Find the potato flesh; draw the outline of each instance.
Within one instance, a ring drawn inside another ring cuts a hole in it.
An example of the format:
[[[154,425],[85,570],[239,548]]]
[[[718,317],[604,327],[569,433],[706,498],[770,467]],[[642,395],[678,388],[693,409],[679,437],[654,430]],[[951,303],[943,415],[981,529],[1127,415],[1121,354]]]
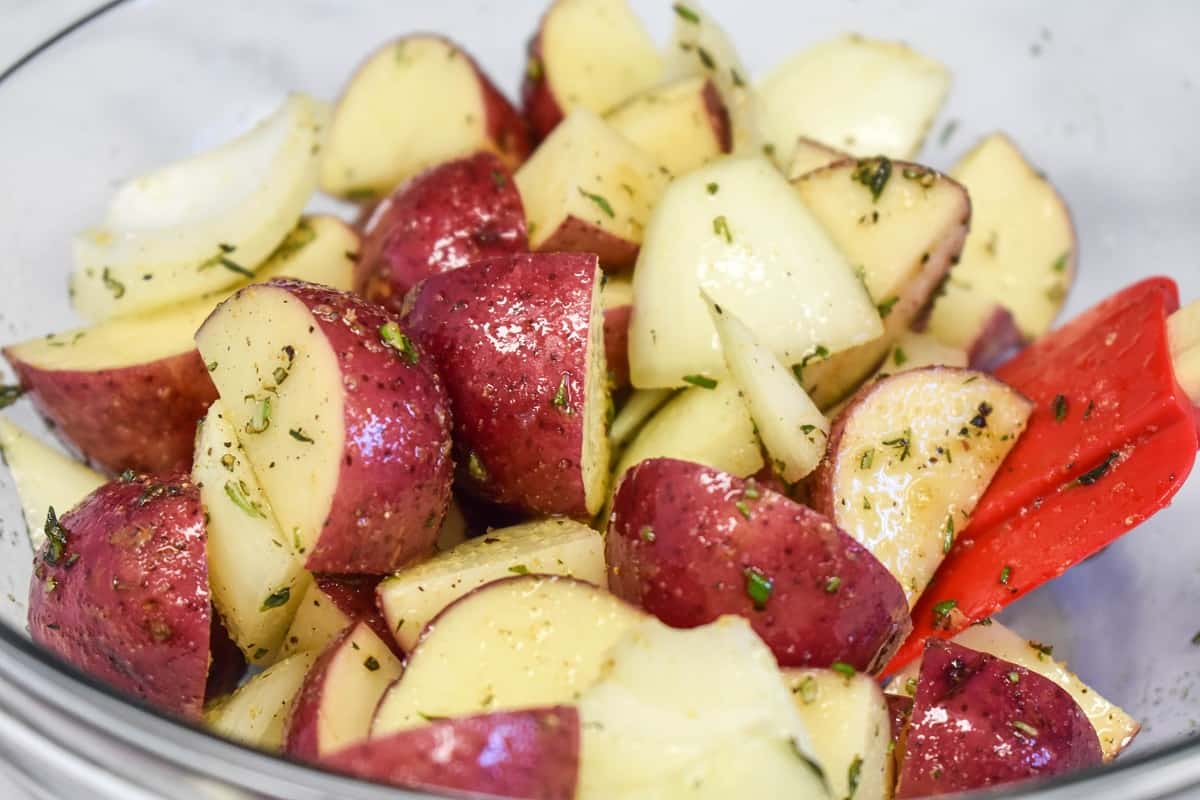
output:
[[[894,760],[892,756],[889,712],[883,693],[873,678],[862,674],[846,676],[832,670],[813,669],[809,670],[790,670],[785,673],[797,711],[812,736],[814,754],[823,767],[834,797],[892,798],[894,783]],[[851,789],[851,774],[858,776],[852,781],[857,791]]]
[[[408,177],[429,166],[482,149],[487,141],[487,117],[481,79],[469,58],[450,42],[437,36],[409,36],[383,46],[355,73],[336,107],[320,166],[320,187],[331,194],[358,199],[383,196]]]
[[[381,582],[377,589],[378,604],[402,649],[411,653],[426,624],[453,601],[484,584],[520,573],[563,575],[600,586],[606,583],[602,536],[596,531],[579,523],[563,519],[549,519],[490,531]]]
[[[196,331],[216,306],[233,292],[236,287],[138,316],[114,318],[91,326],[29,340],[6,348],[13,357],[42,369],[95,371],[143,364],[193,350]],[[359,248],[358,235],[343,222],[333,217],[318,215],[301,220],[273,256],[257,270],[253,279],[239,283],[262,282],[275,277],[291,277],[349,291],[353,283],[353,255]]]
[[[1186,393],[1196,404],[1200,406],[1200,301],[1196,301],[1173,314],[1168,319],[1168,336],[1177,380]]]
[[[302,594],[302,598],[284,638],[280,651],[280,658],[287,658],[296,653],[322,651],[347,628],[354,622],[321,588],[317,582],[310,582]]]
[[[600,294],[601,300],[601,308],[606,311],[624,306],[631,305],[633,300],[632,280],[627,274],[605,275],[601,282]]]
[[[53,507],[59,516],[70,510],[95,489],[107,481],[103,476],[45,444],[4,417],[0,417],[0,452],[16,487],[22,508],[32,549],[37,552],[45,541],[44,529],[49,508]]]
[[[646,459],[667,457],[700,463],[740,477],[745,477],[759,471],[764,465],[754,423],[735,382],[727,378],[721,380],[715,389],[696,387],[680,392],[650,418],[636,435],[622,454],[614,472],[613,489],[627,469]]]
[[[634,390],[614,418],[609,432],[611,445],[614,450],[627,444],[641,428],[644,423],[664,404],[671,398],[673,391],[666,389],[656,389],[654,390]]]
[[[972,231],[959,262],[951,272],[951,285],[975,292],[1010,309],[1025,338],[1033,339],[1048,331],[1063,304],[1074,275],[1077,255],[1074,230],[1067,207],[1052,185],[1027,162],[1006,135],[994,133],[964,157],[950,173],[969,190],[973,209]],[[952,301],[949,296],[939,299],[931,314],[930,329],[937,335],[948,324],[940,318]]]
[[[304,552],[281,529],[239,442],[246,434],[239,434],[224,411],[224,403],[218,399],[213,403],[199,429],[192,476],[201,493],[201,500],[208,518],[206,548],[212,601],[228,632],[251,665],[271,664],[312,577],[304,568]],[[284,589],[288,595],[282,603],[274,604]]]
[[[274,664],[248,681],[230,696],[205,712],[206,727],[218,734],[250,746],[271,752],[281,752],[285,724],[298,691],[306,675],[319,653],[314,651],[297,653]]]
[[[790,180],[795,180],[809,173],[822,168],[849,157],[845,153],[829,147],[807,137],[801,137],[796,143],[788,169],[787,174]]]
[[[618,239],[636,244],[642,241],[645,226],[666,182],[666,177],[652,158],[627,140],[591,111],[580,107],[566,117],[542,143],[514,176],[527,214],[530,250],[537,250],[555,234],[567,219],[576,218]]]
[[[1026,668],[1054,682],[1068,693],[1079,705],[1096,730],[1105,761],[1111,761],[1130,743],[1140,728],[1140,724],[1126,712],[1109,701],[1084,683],[1061,662],[1055,660],[1035,643],[1025,639],[1012,630],[994,621],[987,624],[970,626],[953,637],[952,641],[970,649],[984,652]],[[894,676],[887,687],[889,692],[908,695],[909,680],[917,680],[922,660],[916,659]]]
[[[883,332],[879,316],[851,266],[787,181],[762,157],[721,159],[671,183],[652,216],[634,274],[634,309],[629,332],[630,379],[636,388],[672,388],[686,385],[686,375],[721,376],[726,370],[716,333],[700,290],[743,320],[749,320],[755,336],[786,364],[798,363],[821,345],[833,353],[873,340]]]
[[[528,575],[494,583],[465,596],[436,618],[409,657],[406,674],[382,699],[370,731],[372,738],[423,724],[428,716],[449,716],[571,702],[596,679],[612,643],[645,615],[599,588],[569,579]]]
[[[899,335],[872,376],[865,381],[864,385],[893,375],[933,366],[944,366],[956,368],[967,368],[969,361],[967,353],[964,349],[944,344],[931,334],[906,331]],[[852,397],[830,409],[828,413],[831,418],[835,417],[854,399]]]
[[[844,35],[806,49],[768,74],[756,87],[761,113],[761,123],[765,140],[780,154],[789,154],[800,136],[807,136],[862,158],[882,154],[896,159],[915,155],[949,88],[949,74],[945,67],[901,44],[868,39],[857,35]]]
[[[958,532],[967,527],[970,515],[1007,453],[1023,431],[1031,409],[1030,403],[1004,384],[980,372],[934,369],[906,372],[878,385],[863,401],[850,407],[837,448],[834,484],[835,522],[874,554],[902,584],[911,607],[926,587]],[[992,410],[985,418],[979,409],[985,402]],[[987,424],[982,428],[972,422],[980,418]]]
[[[764,445],[774,464],[775,470],[786,482],[793,483],[805,477],[814,470],[824,456],[829,432],[829,422],[796,380],[792,372],[755,339],[748,327],[731,313],[713,305],[712,311],[727,366],[734,382],[739,389]]]
[[[92,322],[149,311],[231,286],[240,280],[238,273],[219,264],[221,256],[248,270],[261,264],[295,225],[316,186],[316,161],[329,111],[323,104],[304,95],[293,95],[271,116],[249,132],[226,145],[131,180],[116,192],[104,223],[78,234],[74,241],[75,269],[71,280],[74,308]]]
[[[662,78],[662,62],[654,41],[624,0],[557,0],[546,14],[540,34],[542,69],[550,83],[550,88],[564,115],[581,106],[597,114],[605,113],[624,100],[655,85]]]
[[[981,335],[985,335],[988,323],[996,314],[1007,312],[1007,306],[990,296],[958,282],[951,274],[950,280],[945,284],[931,311],[926,329],[946,344],[970,352]]]
[[[581,479],[584,487],[584,503],[589,514],[594,514],[600,510],[607,496],[610,475],[611,455],[607,424],[610,402],[604,333],[604,321],[601,303],[601,280],[598,274],[593,282],[588,331],[587,354],[588,363],[585,372],[583,438],[580,460]]]
[[[281,288],[253,285],[219,308],[197,335],[197,344],[225,404],[225,411],[238,433],[248,459],[253,466],[266,497],[274,499],[275,516],[285,537],[298,541],[303,549],[311,552],[322,529],[339,477],[345,431],[343,420],[343,379],[336,355],[308,308]],[[270,424],[258,433],[249,432],[262,426],[261,414],[264,401],[270,404]],[[276,385],[275,372],[278,368],[288,372],[283,384]],[[311,442],[298,441],[289,431],[301,431]],[[289,359],[287,347],[295,354]]]
[[[652,618],[632,627],[613,647],[601,679],[583,694],[578,703],[582,736],[578,797],[582,800],[617,797],[678,798],[772,797],[827,798],[822,782],[805,759],[814,753],[810,733],[797,713],[773,656],[744,619],[729,616],[692,630],[672,630]]]
[[[367,738],[373,713],[379,700],[404,671],[403,665],[386,644],[364,623],[359,623],[337,646],[338,652],[329,663],[324,677],[317,722],[319,747],[322,753],[328,753]]]
[[[708,81],[700,77],[693,77],[647,91],[634,97],[606,115],[607,122],[619,133],[675,175],[682,175],[714,159],[723,152],[718,129],[705,97]]]

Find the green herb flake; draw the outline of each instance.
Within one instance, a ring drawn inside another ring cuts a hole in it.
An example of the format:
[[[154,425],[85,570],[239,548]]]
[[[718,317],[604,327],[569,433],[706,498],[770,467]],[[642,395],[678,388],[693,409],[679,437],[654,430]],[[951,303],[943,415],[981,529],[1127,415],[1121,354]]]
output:
[[[736,68],[730,67],[730,75],[733,85],[740,88],[746,86],[745,81]]]
[[[268,648],[258,647],[254,652],[251,659],[256,661],[261,659],[266,656],[269,652]]]
[[[276,387],[282,385],[287,379],[290,373],[288,369],[281,366],[274,369],[272,374]]]
[[[268,258],[269,261],[286,261],[316,239],[317,234],[307,220],[301,220],[275,249]]]
[[[494,168],[491,172],[491,178],[494,185],[497,189],[500,189],[507,185],[508,181],[507,175],[503,172]]]
[[[864,495],[863,500],[862,509],[868,511],[873,510],[873,506],[869,497],[870,496]]]
[[[949,142],[958,128],[959,122],[955,119],[950,119],[944,126],[938,138],[939,146],[945,147]]]
[[[211,373],[215,371],[218,368],[219,364],[218,362],[214,360],[207,363],[206,366],[207,371]]]
[[[113,277],[109,268],[105,267],[102,272],[102,283],[112,294],[115,299],[119,300],[125,295],[126,289],[125,284]]]
[[[743,500],[739,500],[734,503],[736,509],[742,516],[748,520],[751,518],[751,512],[747,503]]]
[[[615,213],[611,205],[607,199],[601,195],[588,192],[581,187],[577,187],[579,194],[589,200],[594,204],[605,214],[610,218],[615,218]]]
[[[719,190],[719,184],[715,182],[710,182],[706,184],[706,190],[709,195],[715,195]]]
[[[16,385],[0,385],[0,409],[8,407],[17,401],[25,392],[24,386]]]
[[[369,671],[378,671],[381,667],[380,662],[373,656],[368,655],[363,663],[364,667]]]
[[[48,510],[47,516],[44,526],[44,532],[47,538],[45,553],[43,559],[47,564],[56,565],[60,562],[68,546],[69,532],[60,522],[52,505]]]
[[[1014,670],[1007,673],[1007,678],[1009,682],[1014,684],[1019,683],[1020,679],[1020,673]]]
[[[258,503],[250,499],[247,485],[242,481],[231,481],[224,483],[224,491],[227,497],[239,508],[251,517],[266,518],[266,514]]]
[[[752,476],[746,480],[743,492],[743,496],[749,499],[757,499],[760,497],[760,493],[757,481]]]
[[[648,525],[644,525],[640,530],[639,535],[642,540],[647,543],[654,543],[656,539],[656,535],[652,527]]]
[[[401,329],[398,323],[394,321],[389,321],[380,327],[378,332],[382,342],[396,351],[411,364],[416,364],[419,360],[419,353],[413,342]]]
[[[847,678],[853,678],[857,673],[856,669],[850,664],[840,661],[835,661],[830,666],[831,670]]]
[[[836,594],[838,591],[842,583],[842,579],[838,576],[832,576],[826,580],[824,589],[827,594]]]
[[[773,588],[773,580],[769,578],[761,571],[754,567],[749,567],[744,570],[745,580],[745,592],[753,604],[755,609],[760,611],[764,609],[771,596]]]
[[[536,57],[532,56],[527,60],[525,73],[527,78],[531,81],[535,81],[540,80],[544,73],[541,60]]]
[[[733,240],[732,234],[729,227],[727,219],[724,215],[719,215],[713,219],[713,230],[715,234],[723,237],[727,244],[731,244]]]
[[[1066,270],[1070,256],[1070,251],[1068,250],[1061,254],[1052,264],[1052,271],[1056,273],[1064,273]]]
[[[1043,660],[1046,658],[1052,657],[1054,649],[1052,645],[1048,645],[1035,641],[1031,640],[1027,643],[1033,650],[1037,651],[1039,660]]]
[[[908,678],[905,682],[904,691],[910,696],[915,696],[919,684],[915,678]]]
[[[122,483],[127,483],[132,481],[136,478],[136,473],[131,469],[126,469],[120,474],[119,479]]]
[[[569,376],[564,373],[552,399],[552,405],[567,414],[571,414],[569,391]]]
[[[715,70],[716,66],[715,60],[709,52],[705,48],[697,46],[696,49],[697,55],[702,65],[708,70]]]
[[[830,352],[826,346],[818,344],[814,349],[803,357],[799,364],[793,366],[793,373],[798,381],[803,382],[803,372],[810,362],[823,360],[829,356]]]
[[[905,351],[901,347],[897,346],[893,353],[893,362],[898,367],[902,367],[909,359]]]
[[[953,599],[948,599],[936,604],[933,609],[933,620],[935,628],[945,627],[948,623],[950,613],[957,607],[957,601]]]
[[[810,704],[816,700],[818,695],[818,687],[816,679],[810,675],[804,678],[797,686],[793,687],[792,692],[800,697],[805,704]]]
[[[254,279],[254,272],[242,266],[226,256],[223,255],[217,260],[220,265],[230,271],[247,278]]]
[[[883,446],[892,448],[898,451],[899,455],[899,460],[903,463],[911,454],[911,446],[912,434],[911,429],[905,429],[903,435],[882,442]]]
[[[236,464],[236,457],[229,453],[226,453],[221,457],[220,462],[223,467],[228,471],[232,472]]]
[[[827,780],[821,766],[804,751],[797,740],[793,738],[789,740],[794,754],[797,758],[801,760],[814,775],[820,783],[827,785]]]
[[[860,458],[859,466],[861,470],[865,470],[870,469],[873,465],[875,450],[874,448],[870,448],[864,452]]]
[[[677,3],[672,6],[675,13],[680,19],[693,24],[700,24],[700,16],[694,11],[681,3]]]
[[[289,429],[289,435],[294,439],[300,442],[307,443],[314,443],[314,440],[303,432],[299,427],[295,429]]]
[[[718,381],[703,375],[693,374],[683,376],[684,382],[697,387],[710,390],[715,389],[718,385]]]
[[[1012,727],[1021,733],[1031,737],[1037,737],[1039,734],[1038,730],[1034,727],[1020,720],[1013,720],[1011,723]]]
[[[949,554],[953,546],[955,539],[955,525],[952,513],[947,518],[943,531],[943,547],[942,545],[943,554]]]
[[[509,567],[508,570],[511,574],[512,573],[519,575],[525,575],[529,573],[527,566],[523,564],[518,564]]]
[[[489,481],[490,476],[483,463],[476,453],[471,452],[468,457],[467,462],[468,472],[471,478],[480,483],[485,483]]]
[[[1012,570],[1011,566],[1006,565],[1001,569],[999,581],[1001,585],[1008,585],[1010,581]]]
[[[286,605],[290,599],[290,587],[284,587],[270,594],[263,602],[260,611],[265,611]]]
[[[1085,486],[1090,486],[1095,484],[1108,473],[1111,467],[1119,456],[1118,452],[1112,451],[1103,463],[1082,475],[1070,485]]]
[[[1056,423],[1062,423],[1069,414],[1069,406],[1067,398],[1061,394],[1057,394],[1053,401],[1052,407]]]
[[[852,174],[852,179],[866,186],[872,195],[873,201],[877,202],[887,184],[892,172],[892,162],[886,157],[880,156],[875,158],[860,160]]]
[[[1200,632],[1198,632],[1191,638],[1191,644],[1194,646],[1200,646]]]
[[[860,756],[856,755],[852,761],[848,768],[848,793],[847,800],[853,799],[859,786],[863,764],[863,760]]]
[[[268,429],[270,425],[272,410],[272,406],[270,398],[265,398],[259,401],[251,418],[245,425],[245,432],[252,434],[258,434],[262,433]]]
[[[899,296],[893,296],[876,305],[876,309],[882,319],[886,319],[892,312],[895,306],[899,301]]]

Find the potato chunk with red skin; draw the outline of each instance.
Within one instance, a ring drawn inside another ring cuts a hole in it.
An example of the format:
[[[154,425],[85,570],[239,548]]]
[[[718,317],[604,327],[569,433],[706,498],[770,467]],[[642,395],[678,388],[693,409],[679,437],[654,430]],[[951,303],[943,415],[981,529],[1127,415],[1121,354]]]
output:
[[[945,641],[931,640],[925,652],[906,738],[906,748],[896,798],[924,797],[985,788],[1027,779],[1047,777],[1101,764],[1102,756],[1099,740],[1085,714],[1066,691],[1041,675],[1007,661]]]
[[[205,521],[197,487],[184,475],[162,477],[140,476],[104,484],[61,518],[37,553],[29,597],[29,627],[33,640],[89,675],[166,712],[195,720],[201,717],[208,675],[212,618],[205,555]]]
[[[911,629],[903,589],[879,561],[826,518],[750,480],[743,480],[698,464],[670,459],[651,459],[628,470],[616,493],[606,543],[610,590],[674,627],[697,627],[728,613],[744,616],[772,650],[782,666],[828,667],[840,661],[866,673],[882,668]]]
[[[488,500],[538,513],[586,518],[600,509],[608,466],[603,424],[603,394],[605,384],[603,326],[598,297],[599,273],[597,256],[579,253],[533,253],[494,259],[428,278],[414,292],[405,324],[411,335],[435,361],[449,395],[454,422],[455,457],[460,485]]]
[[[528,250],[524,207],[505,163],[495,153],[481,152],[471,156],[445,162],[410,179],[376,207],[365,226],[363,247],[357,270],[356,283],[359,292],[369,299],[399,313],[408,290],[426,277],[495,256]]]

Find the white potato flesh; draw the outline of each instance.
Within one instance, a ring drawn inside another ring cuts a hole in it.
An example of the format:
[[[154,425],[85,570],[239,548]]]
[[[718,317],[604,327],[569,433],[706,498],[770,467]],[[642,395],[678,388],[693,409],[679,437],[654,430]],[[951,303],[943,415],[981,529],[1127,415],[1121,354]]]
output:
[[[336,354],[309,310],[285,289],[264,285],[248,287],[221,306],[197,334],[196,342],[222,398],[226,414],[239,432],[260,428],[263,403],[268,404],[270,422],[261,432],[241,436],[245,455],[255,468],[261,486],[267,498],[286,498],[286,502],[274,502],[275,517],[286,538],[311,552],[325,522],[339,478],[345,433],[343,380]],[[302,429],[311,442],[299,442],[288,431]],[[275,386],[275,370],[286,370],[286,380]]]
[[[593,112],[579,107],[560,123],[515,174],[514,179],[523,202],[528,222],[530,249],[537,250],[550,241],[568,219],[579,220],[616,239],[636,245],[642,241],[643,231],[668,179],[653,158],[627,140]]]
[[[895,375],[873,386],[869,394],[846,409],[840,437],[835,440],[832,490],[834,521],[875,555],[901,583],[911,607],[925,588],[957,535],[969,523],[970,515],[1000,465],[1023,431],[1032,407],[1030,402],[1006,385],[985,374],[964,370],[934,368]]]
[[[756,86],[764,139],[781,154],[790,153],[799,137],[806,136],[859,157],[882,155],[895,158],[911,157],[917,152],[949,88],[950,75],[944,66],[902,44],[869,39],[853,34],[840,36],[804,50],[765,76]]]
[[[616,415],[610,427],[610,442],[614,450],[624,446],[638,433],[644,423],[661,407],[670,399],[674,392],[667,389],[657,389],[653,390],[633,390],[619,412]]]
[[[357,201],[382,198],[408,177],[432,165],[487,148],[490,138],[487,131],[488,117],[481,78],[470,58],[444,37],[416,34],[383,45],[354,73],[335,107],[327,141],[320,160],[320,187],[327,193]]]
[[[274,659],[312,577],[304,568],[305,551],[299,543],[282,532],[239,441],[238,432],[225,412],[222,400],[214,401],[199,428],[191,477],[198,486],[207,521],[206,551],[212,602],[230,636],[252,665],[270,664]]]
[[[74,242],[75,269],[71,281],[74,308],[91,321],[142,313],[232,286],[262,264],[296,224],[316,185],[316,163],[329,113],[325,104],[297,93],[252,130],[226,145],[133,179],[121,186],[111,201],[105,221],[76,235]]]
[[[717,335],[700,290],[749,324],[757,338],[787,365],[797,363],[821,346],[834,353],[878,338],[884,330],[878,314],[851,265],[787,181],[762,157],[722,159],[676,180],[667,188],[652,216],[634,273],[634,308],[629,333],[631,380],[636,388],[668,388],[684,386],[688,375],[720,376],[726,372]]]
[[[580,106],[601,115],[628,98],[657,84],[662,78],[662,61],[652,38],[625,0],[557,0],[546,12],[540,33],[542,65],[531,65],[531,71],[544,73],[557,103],[565,115]]]
[[[319,651],[297,653],[274,664],[251,678],[231,695],[205,711],[205,725],[215,733],[249,746],[276,753],[281,751],[285,724],[298,691]]]
[[[972,230],[960,261],[951,272],[950,285],[981,295],[1010,309],[1021,332],[1030,340],[1048,332],[1063,304],[1076,272],[1077,249],[1074,229],[1066,204],[1044,175],[1029,164],[1007,136],[993,133],[956,164],[950,174],[970,192],[973,211]],[[930,330],[939,336],[947,324],[942,318],[954,300],[949,294],[936,302],[929,323]]]
[[[279,654],[282,659],[300,652],[319,652],[323,650],[354,622],[322,589],[319,583],[314,581],[308,583],[291,623],[284,637]]]
[[[410,655],[405,675],[381,700],[371,730],[372,738],[423,724],[427,718],[575,702],[582,691],[595,682],[613,642],[646,615],[595,586],[572,579],[531,575],[495,582],[475,590],[452,605],[434,620]]]
[[[994,621],[969,627],[953,637],[952,641],[970,649],[990,654],[1023,667],[1054,682],[1072,696],[1096,729],[1105,761],[1111,761],[1129,744],[1140,729],[1140,724],[1127,713],[1081,681],[1064,663],[1054,659],[1046,646],[1023,638],[1012,630]],[[888,686],[888,692],[911,696],[915,690],[915,681],[919,674],[921,662],[919,658],[893,677]]]
[[[616,131],[650,156],[674,175],[682,175],[718,157],[723,152],[722,129],[726,120],[714,119],[705,96],[709,81],[702,77],[691,77],[643,92],[623,103],[606,115],[606,120]]]
[[[834,797],[888,800],[893,795],[894,777],[894,761],[891,750],[890,716],[883,693],[874,679],[864,674],[846,675],[827,669],[787,670],[786,675],[797,711],[811,735],[815,756],[822,765]]]
[[[405,672],[402,663],[366,623],[359,623],[334,645],[336,651],[325,667],[325,675],[316,677],[321,681],[317,717],[317,739],[321,754],[331,753],[367,738],[374,710],[385,692]]]
[[[846,397],[877,368],[895,338],[907,330],[927,304],[963,247],[971,217],[971,201],[961,185],[931,169],[911,163],[870,159],[859,161],[847,160],[807,174],[793,182],[798,193],[856,269],[883,319],[884,334],[868,343],[806,366],[803,383],[819,407],[827,408]]]
[[[467,522],[458,503],[451,497],[441,525],[435,547],[438,552],[444,552],[465,542],[468,537],[468,527]]]
[[[1172,354],[1176,377],[1184,391],[1196,404],[1200,406],[1200,301],[1196,301],[1174,313],[1168,319],[1168,328],[1169,344]]]
[[[672,37],[666,48],[665,71],[668,80],[679,80],[693,75],[713,80],[724,102],[731,122],[733,152],[738,154],[759,153],[762,144],[756,99],[749,82],[749,73],[737,52],[729,36],[719,24],[698,2],[684,2],[673,5],[676,13]]]
[[[734,382],[739,389],[776,472],[788,483],[797,482],[812,472],[824,457],[829,433],[829,422],[798,382],[792,372],[756,340],[749,328],[738,317],[712,303],[711,309],[727,366]]]
[[[1011,314],[1007,306],[994,298],[958,282],[953,276],[944,284],[934,304],[926,324],[926,330],[948,345],[970,352],[976,348],[982,337],[995,335],[990,326],[997,318]],[[1010,316],[1009,324],[1016,325]]]
[[[877,374],[880,377],[930,366],[945,366],[965,369],[968,363],[967,353],[962,349],[945,344],[931,334],[907,331],[899,336]]]
[[[341,220],[324,214],[302,219],[256,273],[252,281],[241,280],[233,288],[137,316],[114,318],[91,326],[33,339],[6,348],[13,357],[44,370],[76,370],[93,371],[118,368],[147,363],[194,350],[194,334],[214,308],[240,286],[279,277],[290,277],[348,290],[353,286],[354,260],[360,245],[358,234]]]
[[[58,516],[65,514],[107,480],[103,476],[46,444],[4,417],[0,416],[0,452],[16,487],[25,520],[32,549],[36,552],[45,541],[44,529],[49,509],[53,508]]]
[[[578,797],[582,800],[621,797],[669,799],[747,797],[825,798],[829,796],[816,768],[820,761],[812,740],[821,733],[807,728],[797,712],[773,656],[743,618],[727,616],[705,626],[676,631],[651,618],[633,627],[613,646],[600,679],[578,701],[582,737]]]
[[[629,275],[618,274],[614,275],[605,275],[602,280],[600,292],[601,308],[606,311],[632,304],[633,296],[632,280]]]
[[[793,151],[787,174],[790,180],[795,180],[809,173],[850,157],[846,153],[827,146],[807,137],[802,136],[798,140]]]
[[[589,514],[595,514],[604,504],[609,487],[611,456],[608,428],[608,418],[611,402],[604,336],[604,322],[601,295],[601,279],[598,273],[592,287],[587,348],[587,368],[585,372],[583,438],[580,460],[585,506]]]
[[[619,459],[612,486],[614,490],[625,470],[644,460],[654,458],[672,458],[699,463],[741,477],[752,475],[763,467],[761,448],[750,413],[735,381],[728,378],[719,381],[715,389],[696,387],[680,392],[653,415],[636,434]]]
[[[548,519],[490,531],[382,581],[377,588],[378,604],[402,649],[408,653],[413,650],[425,625],[452,602],[484,584],[516,574],[547,574],[568,576],[600,586],[606,585],[603,537],[598,532],[580,523],[563,519]]]

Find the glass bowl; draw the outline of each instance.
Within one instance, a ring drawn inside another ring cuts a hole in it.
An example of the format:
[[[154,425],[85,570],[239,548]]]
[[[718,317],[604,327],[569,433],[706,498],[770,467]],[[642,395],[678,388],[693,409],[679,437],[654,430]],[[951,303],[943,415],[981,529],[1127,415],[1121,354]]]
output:
[[[406,0],[209,0],[193,3],[120,0],[45,46],[0,80],[0,229],[4,244],[0,339],[12,341],[64,328],[73,322],[65,291],[72,232],[100,218],[113,186],[127,176],[229,138],[272,107],[290,89],[333,99],[357,63],[384,39],[413,30],[445,32],[466,46],[512,97],[524,64],[524,45],[542,10],[543,0]],[[1071,206],[1080,237],[1081,271],[1066,312],[1070,316],[1137,278],[1160,273],[1175,277],[1185,298],[1200,297],[1195,210],[1200,207],[1200,62],[1193,49],[1200,4],[1069,1],[953,5],[892,0],[782,4],[760,0],[709,0],[705,5],[725,24],[751,67],[760,72],[806,44],[848,30],[906,42],[949,66],[955,78],[951,95],[920,160],[944,169],[984,133],[1003,128],[1046,171]],[[1200,512],[1200,479],[1194,479],[1167,509],[1101,554],[1014,606],[1004,618],[1027,636],[1052,643],[1083,678],[1145,722],[1131,751],[1111,767],[1021,789],[1027,796],[1132,799],[1170,796],[1200,785],[1200,742],[1192,741],[1200,714],[1200,648],[1191,642],[1200,622],[1200,538],[1192,537]],[[19,787],[32,796],[122,798],[377,798],[417,796],[340,778],[231,744],[127,702],[31,645],[24,626],[31,558],[17,499],[6,478],[0,492],[0,751]],[[654,32],[664,41],[672,17],[668,2],[633,1]],[[22,424],[45,431],[24,403],[9,412]],[[350,209],[319,199],[317,204],[348,214]]]

